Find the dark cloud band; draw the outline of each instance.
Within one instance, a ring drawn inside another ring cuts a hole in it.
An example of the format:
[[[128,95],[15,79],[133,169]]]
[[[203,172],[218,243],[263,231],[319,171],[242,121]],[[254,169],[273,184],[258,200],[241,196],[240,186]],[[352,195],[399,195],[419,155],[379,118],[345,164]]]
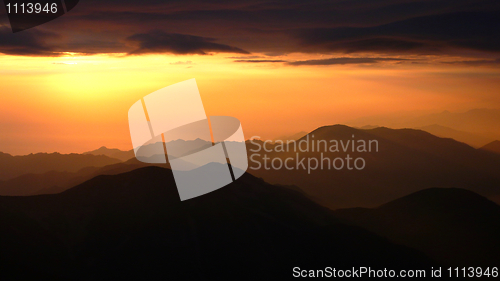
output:
[[[469,12],[419,17],[372,27],[361,27],[357,28],[351,27],[305,29],[296,31],[295,35],[300,41],[303,50],[310,51],[321,51],[328,52],[332,51],[349,53],[364,52],[411,53],[445,53],[452,48],[461,48],[492,52],[500,52],[500,12]]]
[[[248,52],[239,48],[223,44],[215,43],[215,39],[197,36],[173,33],[168,33],[161,31],[152,31],[154,32],[135,34],[126,39],[127,42],[137,45],[138,48],[128,53],[134,55],[140,54],[155,53],[190,54],[197,54],[204,55],[211,52],[238,53],[243,54],[248,54]]]
[[[257,58],[260,54],[321,53],[336,55],[340,53],[357,54],[362,57],[390,57],[402,54],[470,55],[472,50],[480,58],[488,58],[491,54],[500,52],[500,2],[492,0],[451,0],[433,1],[423,0],[401,1],[386,0],[376,1],[369,0],[349,1],[332,0],[290,1],[279,0],[258,2],[247,0],[237,0],[229,2],[211,1],[168,1],[152,0],[139,2],[128,0],[88,0],[81,2],[71,13],[48,23],[28,34],[21,33],[11,36],[0,29],[0,53],[24,55],[57,55],[61,52],[77,52],[89,54],[102,53],[126,53],[137,55],[153,53],[184,54],[230,53],[241,54],[253,53],[255,57],[235,58],[239,62],[257,63],[267,60],[266,56],[261,59]],[[319,62],[291,62],[292,65],[317,63],[328,64],[340,64],[338,60]],[[364,62],[350,61],[342,64]]]

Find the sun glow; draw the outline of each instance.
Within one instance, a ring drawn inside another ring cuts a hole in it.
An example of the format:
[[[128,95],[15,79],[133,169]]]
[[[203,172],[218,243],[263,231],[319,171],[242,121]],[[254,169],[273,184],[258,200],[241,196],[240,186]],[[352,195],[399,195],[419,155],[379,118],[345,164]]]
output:
[[[480,107],[486,104],[500,104],[500,97],[491,95],[499,86],[498,69],[448,67],[444,65],[398,64],[391,62],[373,65],[293,66],[286,62],[323,58],[319,55],[292,54],[271,59],[275,62],[244,62],[245,58],[231,56],[226,54],[208,55],[151,55],[129,56],[125,54],[97,55],[87,56],[75,53],[66,53],[60,57],[33,57],[1,56],[0,82],[4,93],[1,97],[0,113],[3,136],[0,144],[2,151],[18,154],[40,151],[78,152],[94,149],[103,145],[125,149],[131,148],[127,122],[128,108],[142,97],[156,90],[181,81],[196,78],[207,114],[234,116],[241,121],[248,137],[255,135],[270,138],[303,130],[309,131],[323,125],[342,123],[354,118],[375,114],[406,110],[427,110],[460,109],[464,105]],[[475,75],[485,72],[489,75]]]

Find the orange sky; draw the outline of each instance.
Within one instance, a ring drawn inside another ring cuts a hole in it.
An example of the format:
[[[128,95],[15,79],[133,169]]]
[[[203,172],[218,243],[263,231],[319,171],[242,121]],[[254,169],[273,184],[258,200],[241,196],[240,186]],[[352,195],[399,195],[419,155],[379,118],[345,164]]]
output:
[[[13,154],[27,154],[33,152],[84,152],[102,146],[131,149],[127,117],[128,108],[142,97],[156,90],[195,77],[207,114],[233,116],[241,120],[245,137],[258,136],[272,138],[301,131],[311,131],[319,126],[346,122],[359,117],[405,111],[439,112],[443,110],[460,111],[483,107],[500,109],[499,82],[500,69],[484,66],[448,65],[441,62],[457,58],[428,57],[426,63],[385,62],[374,64],[312,66],[295,66],[284,63],[252,63],[236,62],[227,54],[205,55],[153,55],[127,56],[120,54],[85,56],[69,54],[61,57],[0,56],[2,94],[0,98],[0,151]],[[323,58],[319,55],[290,54],[276,59],[297,61]]]

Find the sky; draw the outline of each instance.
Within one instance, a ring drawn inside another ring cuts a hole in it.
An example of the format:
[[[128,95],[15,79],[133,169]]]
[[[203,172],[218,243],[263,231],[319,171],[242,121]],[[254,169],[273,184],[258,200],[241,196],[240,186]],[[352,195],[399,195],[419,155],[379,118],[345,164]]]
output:
[[[228,115],[240,119],[246,137],[272,138],[301,131],[311,131],[320,126],[345,123],[360,117],[399,112],[414,112],[464,111],[476,108],[500,108],[500,3],[496,1],[371,1],[175,1],[82,0],[75,8],[65,15],[46,24],[20,32],[12,33],[4,7],[0,8],[0,129],[0,151],[17,155],[40,152],[84,152],[102,146],[131,149],[127,113],[131,105],[142,97],[163,87],[192,78],[196,79],[207,115]]]

